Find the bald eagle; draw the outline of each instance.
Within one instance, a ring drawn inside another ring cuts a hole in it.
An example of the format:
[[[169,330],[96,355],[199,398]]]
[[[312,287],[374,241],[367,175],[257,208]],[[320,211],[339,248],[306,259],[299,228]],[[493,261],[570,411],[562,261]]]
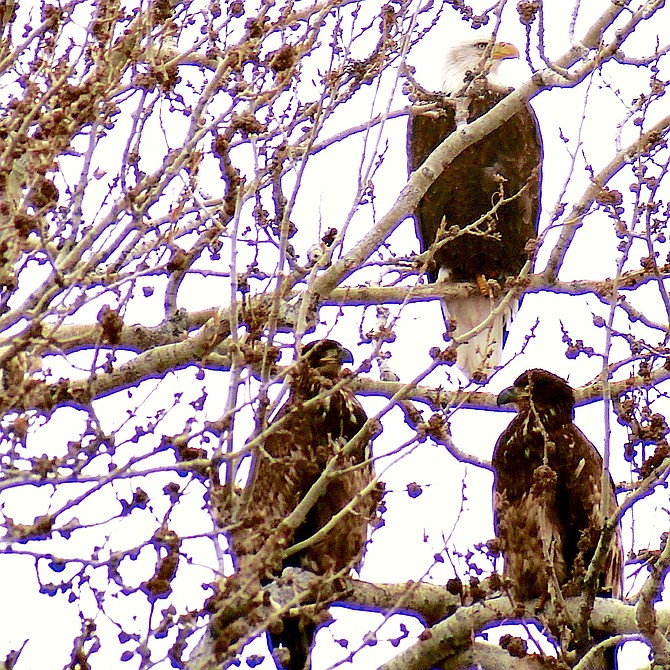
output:
[[[347,376],[342,369],[343,363],[353,363],[352,353],[334,340],[326,339],[307,344],[303,349],[290,380],[290,397],[274,417],[273,422],[283,421],[278,430],[270,433],[256,453],[246,493],[241,523],[230,531],[231,543],[239,569],[244,569],[245,560],[252,560],[281,522],[295,509],[333,458],[338,458],[335,471],[324,493],[311,508],[304,521],[290,538],[281,538],[279,546],[287,547],[308,540],[355,499],[375,479],[369,444],[363,443],[349,453],[338,457],[343,448],[358,432],[367,420],[366,413],[349,386],[334,387]],[[319,541],[285,558],[277,555],[266,563],[263,581],[270,580],[288,567],[304,568],[318,575],[332,575],[349,570],[360,562],[366,541],[368,525],[375,515],[380,499],[380,490],[376,488],[360,498]],[[309,665],[309,650],[316,628],[315,621],[299,616],[285,616],[280,630],[273,630],[271,636],[276,658],[290,670],[302,670]],[[305,405],[316,397],[316,403]]]
[[[594,446],[573,422],[575,398],[572,388],[559,376],[541,369],[531,369],[517,378],[513,386],[502,391],[497,398],[498,405],[516,403],[519,412],[497,441],[492,462],[495,473],[494,496],[494,520],[496,532],[504,558],[504,574],[509,581],[511,597],[519,601],[545,596],[558,588],[569,594],[579,592],[582,578],[592,559],[602,530],[600,514],[603,460]],[[618,526],[610,540],[598,583],[598,592],[617,598],[622,597],[623,555],[620,530]],[[605,494],[607,516],[617,508],[613,482],[609,476]],[[600,667],[613,667],[613,659]]]
[[[425,193],[414,213],[417,233],[423,251],[432,248],[441,229],[440,239],[456,230],[470,226],[469,230],[434,248],[434,267],[429,270],[430,281],[478,282],[481,293],[464,299],[447,299],[442,303],[444,316],[452,337],[461,337],[481,324],[500,303],[500,298],[491,294],[486,281],[518,274],[528,258],[525,248],[527,241],[537,235],[542,155],[541,139],[536,118],[530,106],[526,105],[517,114],[457,156],[443,171]],[[468,123],[481,117],[505,97],[510,91],[491,80],[502,60],[519,56],[514,45],[502,42],[492,44],[479,38],[453,47],[447,53],[443,93],[456,98],[456,103],[445,100],[438,109],[423,113],[418,106],[410,116],[408,135],[409,172],[419,169],[426,159],[457,127],[456,108],[466,105]],[[508,325],[518,305],[510,305],[477,334],[457,347],[457,365],[470,379],[485,380],[499,363]],[[483,68],[488,68],[489,77],[480,74]]]

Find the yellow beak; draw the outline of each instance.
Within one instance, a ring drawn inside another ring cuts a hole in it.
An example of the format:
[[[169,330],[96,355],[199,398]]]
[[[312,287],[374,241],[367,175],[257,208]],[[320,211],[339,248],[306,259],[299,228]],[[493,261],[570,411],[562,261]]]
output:
[[[512,44],[504,42],[497,42],[494,46],[492,51],[491,58],[501,60],[511,58],[519,58],[519,52],[517,48]]]

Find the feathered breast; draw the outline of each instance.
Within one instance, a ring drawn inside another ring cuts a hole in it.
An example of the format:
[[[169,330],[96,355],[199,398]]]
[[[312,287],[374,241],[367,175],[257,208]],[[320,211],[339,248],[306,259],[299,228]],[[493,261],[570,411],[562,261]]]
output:
[[[535,116],[530,107],[525,107],[497,129],[466,149],[449,164],[424,195],[415,213],[422,251],[430,247],[443,220],[447,230],[453,226],[463,228],[475,222],[488,212],[504,197],[510,201],[499,206],[494,215],[480,227],[478,234],[461,235],[441,248],[435,255],[436,266],[448,268],[453,281],[472,281],[478,274],[493,277],[518,274],[526,260],[525,243],[537,234],[542,153],[541,141]],[[409,119],[408,150],[410,172],[416,170],[442,141],[455,130],[453,107],[446,106],[439,114],[416,114]],[[470,102],[469,122],[484,114],[505,96],[501,93],[489,92]],[[436,272],[430,277],[434,281],[437,276]]]

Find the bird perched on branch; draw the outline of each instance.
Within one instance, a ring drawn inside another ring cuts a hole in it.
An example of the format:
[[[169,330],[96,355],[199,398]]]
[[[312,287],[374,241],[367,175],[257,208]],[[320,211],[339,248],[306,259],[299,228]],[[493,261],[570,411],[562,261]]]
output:
[[[432,249],[434,265],[428,265],[430,281],[477,282],[481,291],[464,299],[444,299],[442,307],[451,337],[461,337],[484,322],[502,299],[494,293],[487,280],[502,281],[504,277],[517,275],[527,261],[526,242],[537,235],[543,150],[536,117],[527,103],[518,113],[462,152],[438,175],[421,200],[414,214],[422,251]],[[492,43],[481,38],[452,47],[447,53],[443,92],[452,99],[439,101],[427,112],[418,107],[411,113],[408,131],[409,172],[419,169],[431,153],[464,122],[469,123],[487,113],[508,94],[510,90],[494,81],[501,60],[519,57],[514,45],[503,42]],[[506,332],[517,305],[510,303],[476,334],[472,335],[457,347],[457,366],[472,379],[483,381],[499,363]]]
[[[603,460],[594,446],[573,422],[575,398],[572,388],[559,376],[541,369],[532,369],[519,376],[513,386],[502,391],[497,398],[498,405],[516,403],[519,412],[497,441],[492,462],[495,473],[494,498],[494,515],[495,529],[504,557],[504,573],[509,582],[512,597],[519,602],[556,593],[560,590],[569,595],[583,590],[583,579],[594,556],[603,528],[603,519],[601,513]],[[607,550],[599,566],[593,592],[621,598],[624,559],[618,523],[606,540]],[[612,479],[607,474],[604,498],[604,516],[609,517],[617,507]],[[614,667],[613,653],[608,661],[598,667]]]
[[[360,562],[366,541],[368,525],[375,516],[380,499],[380,488],[375,486],[361,496],[361,491],[375,480],[369,441],[365,439],[347,446],[367,421],[366,413],[347,383],[337,385],[350,375],[342,370],[343,363],[353,363],[352,354],[336,341],[325,339],[305,345],[291,375],[289,400],[280,408],[269,427],[277,423],[277,429],[269,433],[256,453],[244,501],[241,522],[231,533],[231,543],[240,570],[244,570],[274,533],[277,550],[264,564],[264,582],[278,576],[286,567],[300,567],[322,576],[346,574]],[[309,666],[309,650],[317,624],[312,618],[283,616],[281,628],[270,631],[276,659],[290,670],[302,670]],[[287,534],[277,538],[277,528],[305,497],[329,464],[334,467],[325,488],[294,531],[282,530]],[[338,514],[336,524],[318,540],[287,556],[292,545],[308,541]]]

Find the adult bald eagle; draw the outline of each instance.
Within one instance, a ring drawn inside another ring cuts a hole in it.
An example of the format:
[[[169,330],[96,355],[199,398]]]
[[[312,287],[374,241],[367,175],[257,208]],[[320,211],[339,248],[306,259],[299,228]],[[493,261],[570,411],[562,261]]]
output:
[[[517,378],[513,386],[502,391],[497,398],[498,405],[517,403],[518,414],[498,439],[492,461],[495,472],[494,499],[495,530],[504,556],[504,574],[510,580],[511,594],[518,602],[543,596],[559,587],[568,587],[569,594],[579,590],[580,580],[593,558],[602,528],[600,514],[603,460],[594,446],[573,423],[575,398],[572,388],[559,376],[541,369],[531,369]],[[620,529],[616,529],[610,540],[598,585],[599,591],[620,599],[622,590],[623,556]],[[613,482],[609,477],[606,491],[607,515],[611,515],[617,506]],[[615,667],[604,663],[600,667]]]
[[[541,139],[536,118],[530,106],[526,106],[506,122],[457,156],[443,171],[423,196],[415,212],[416,228],[422,251],[431,248],[441,227],[449,236],[453,227],[470,229],[435,249],[435,269],[429,272],[431,281],[477,282],[484,293],[459,300],[449,298],[443,302],[444,321],[456,323],[450,335],[460,337],[483,322],[500,302],[500,298],[490,296],[485,281],[518,274],[528,258],[525,249],[526,241],[537,236],[542,156]],[[452,47],[447,54],[443,92],[457,98],[457,105],[467,104],[467,121],[470,122],[487,113],[510,92],[480,72],[487,70],[494,77],[503,59],[519,57],[517,49],[511,44],[478,39]],[[497,316],[488,326],[457,348],[457,364],[471,379],[484,380],[498,364],[508,325],[517,308],[516,303]],[[416,171],[435,148],[457,128],[454,102],[445,101],[438,110],[423,113],[417,109],[410,117],[408,136],[409,171]]]
[[[353,363],[352,353],[335,341],[327,339],[305,345],[291,378],[289,398],[274,417],[273,422],[282,421],[280,428],[269,434],[256,454],[248,486],[241,523],[231,531],[231,542],[239,569],[245,570],[245,561],[251,561],[282,521],[297,507],[332,459],[336,458],[336,468],[324,494],[317,500],[292,536],[280,539],[280,549],[308,540],[355,499],[374,478],[369,444],[363,443],[349,453],[340,455],[344,447],[362,427],[367,419],[365,411],[348,385],[332,390],[346,375],[342,370],[343,363]],[[289,566],[304,568],[318,575],[331,575],[349,570],[360,562],[366,541],[368,525],[375,515],[381,492],[376,488],[357,500],[319,541],[284,559],[277,554],[265,564],[265,579],[270,579]],[[291,670],[302,670],[308,666],[309,651],[316,627],[315,621],[296,616],[285,616],[282,631],[275,631],[271,636],[276,658]],[[317,397],[316,403],[305,405]]]

